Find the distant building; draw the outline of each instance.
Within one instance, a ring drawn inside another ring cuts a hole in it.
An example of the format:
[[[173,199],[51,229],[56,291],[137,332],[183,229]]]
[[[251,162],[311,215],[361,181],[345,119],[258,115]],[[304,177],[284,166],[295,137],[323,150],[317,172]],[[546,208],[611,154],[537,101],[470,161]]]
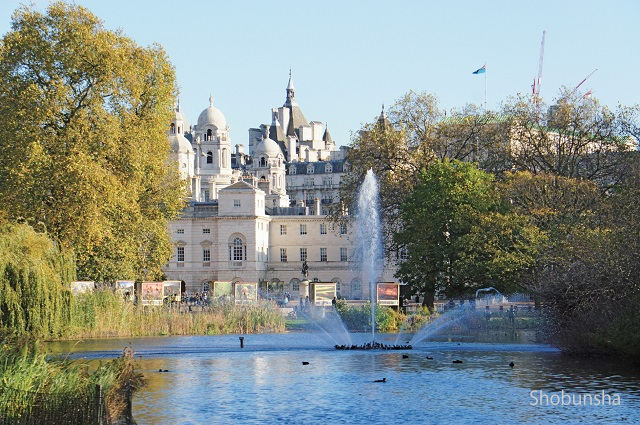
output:
[[[348,166],[345,162],[345,148],[337,149],[327,128],[317,121],[308,122],[297,103],[292,79],[290,74],[284,106],[271,110],[271,122],[249,130],[249,153],[245,152],[243,145],[236,145],[233,153],[227,121],[210,96],[209,107],[202,112],[195,127],[187,129],[188,123],[177,108],[171,123],[168,135],[172,148],[172,157],[178,164],[183,177],[190,185],[190,203],[180,217],[170,223],[169,230],[176,251],[165,269],[167,279],[183,281],[188,292],[201,291],[214,282],[259,282],[263,293],[274,287],[289,292],[294,300],[304,295],[301,286],[303,261],[308,262],[309,280],[336,282],[339,295],[349,299],[369,299],[369,282],[361,282],[360,274],[352,260],[354,247],[352,231],[346,226],[336,228],[326,215],[331,204],[339,203],[339,184]],[[393,266],[384,268],[379,280],[393,283]]]

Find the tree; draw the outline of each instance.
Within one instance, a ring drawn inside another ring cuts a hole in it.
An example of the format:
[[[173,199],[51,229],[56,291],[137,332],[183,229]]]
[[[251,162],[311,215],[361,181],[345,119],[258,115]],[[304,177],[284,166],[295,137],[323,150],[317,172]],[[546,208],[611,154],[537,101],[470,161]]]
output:
[[[438,293],[453,297],[473,292],[480,287],[494,286],[503,291],[514,290],[513,283],[534,264],[539,244],[545,237],[524,217],[510,215],[507,207],[502,203],[492,175],[478,169],[471,163],[445,160],[434,162],[423,171],[420,182],[416,185],[413,192],[402,206],[403,229],[396,234],[396,242],[406,249],[407,257],[400,265],[397,277],[409,284],[412,291],[425,294],[425,304],[432,304],[434,295]]]
[[[45,15],[24,6],[13,14],[12,29],[0,41],[0,190],[9,219],[23,218],[33,222],[41,222],[62,247],[74,249],[79,276],[102,280],[161,275],[160,268],[172,253],[167,232],[167,221],[176,216],[182,207],[183,187],[175,168],[168,161],[169,146],[165,133],[176,91],[174,71],[161,46],[140,47],[117,31],[106,30],[100,20],[83,7],[58,2],[51,5]]]
[[[603,106],[594,98],[585,98],[578,93],[569,93],[565,90],[560,92],[560,100],[554,105],[548,108],[543,104],[531,102],[529,98],[522,96],[512,99],[504,105],[503,113],[509,117],[510,125],[504,128],[511,143],[511,158],[514,169],[536,173],[547,173],[565,177],[585,179],[595,181],[605,191],[615,186],[621,181],[628,166],[629,152],[637,148],[637,142],[633,137],[633,130],[638,128],[637,117],[633,108],[619,108],[615,112]]]

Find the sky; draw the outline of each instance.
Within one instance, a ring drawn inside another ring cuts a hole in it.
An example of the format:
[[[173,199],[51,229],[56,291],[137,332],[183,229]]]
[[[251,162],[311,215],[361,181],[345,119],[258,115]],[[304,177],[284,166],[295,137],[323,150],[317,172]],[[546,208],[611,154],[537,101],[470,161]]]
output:
[[[640,104],[640,23],[640,0],[463,1],[371,0],[276,1],[208,0],[75,0],[103,20],[106,29],[118,29],[142,46],[162,44],[175,68],[180,89],[180,107],[191,124],[195,124],[200,113],[209,106],[209,94],[228,121],[232,143],[248,145],[248,129],[271,122],[271,109],[284,104],[290,68],[296,92],[296,99],[307,120],[326,123],[336,145],[349,145],[352,134],[379,115],[383,104],[387,107],[409,91],[435,93],[443,110],[485,103],[485,77],[487,109],[495,110],[511,96],[530,92],[533,79],[538,76],[542,34],[546,31],[542,76],[541,95],[547,103],[556,99],[562,85],[572,89],[597,69],[578,90],[588,91],[610,108]],[[0,5],[0,36],[9,31],[12,12],[25,2],[44,12],[50,1],[1,0]],[[486,63],[487,74],[472,74]]]

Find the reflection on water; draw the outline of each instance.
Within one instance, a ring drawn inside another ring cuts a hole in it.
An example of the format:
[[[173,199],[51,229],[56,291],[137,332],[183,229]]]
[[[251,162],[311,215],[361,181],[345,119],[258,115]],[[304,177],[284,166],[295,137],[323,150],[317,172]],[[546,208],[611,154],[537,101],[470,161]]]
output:
[[[552,347],[529,343],[528,337],[520,338],[521,343],[492,343],[463,340],[444,340],[421,343],[411,351],[336,351],[316,333],[293,333],[273,335],[245,335],[245,349],[240,349],[238,336],[181,337],[84,341],[75,345],[69,342],[51,344],[51,351],[63,352],[74,351],[76,356],[91,358],[113,358],[126,346],[134,346],[140,371],[144,373],[149,385],[134,398],[134,416],[138,424],[275,423],[308,424],[323,423],[494,423],[517,422],[540,423],[640,423],[640,371],[617,361],[565,357]],[[595,394],[602,391],[620,394],[620,406],[531,406],[533,390],[542,390],[546,393]],[[397,335],[377,335],[376,340],[392,344]],[[371,335],[355,334],[354,344],[368,341]],[[374,383],[384,377],[388,382]],[[170,371],[161,374],[158,369]]]

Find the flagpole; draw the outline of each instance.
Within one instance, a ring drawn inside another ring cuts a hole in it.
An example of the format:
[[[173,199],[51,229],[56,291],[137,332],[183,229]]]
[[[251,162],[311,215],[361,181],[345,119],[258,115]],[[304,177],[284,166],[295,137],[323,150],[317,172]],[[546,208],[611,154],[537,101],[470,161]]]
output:
[[[485,76],[485,93],[484,104],[485,114],[487,111],[487,74],[486,70],[484,74]],[[485,64],[485,70],[486,68],[486,62]]]

